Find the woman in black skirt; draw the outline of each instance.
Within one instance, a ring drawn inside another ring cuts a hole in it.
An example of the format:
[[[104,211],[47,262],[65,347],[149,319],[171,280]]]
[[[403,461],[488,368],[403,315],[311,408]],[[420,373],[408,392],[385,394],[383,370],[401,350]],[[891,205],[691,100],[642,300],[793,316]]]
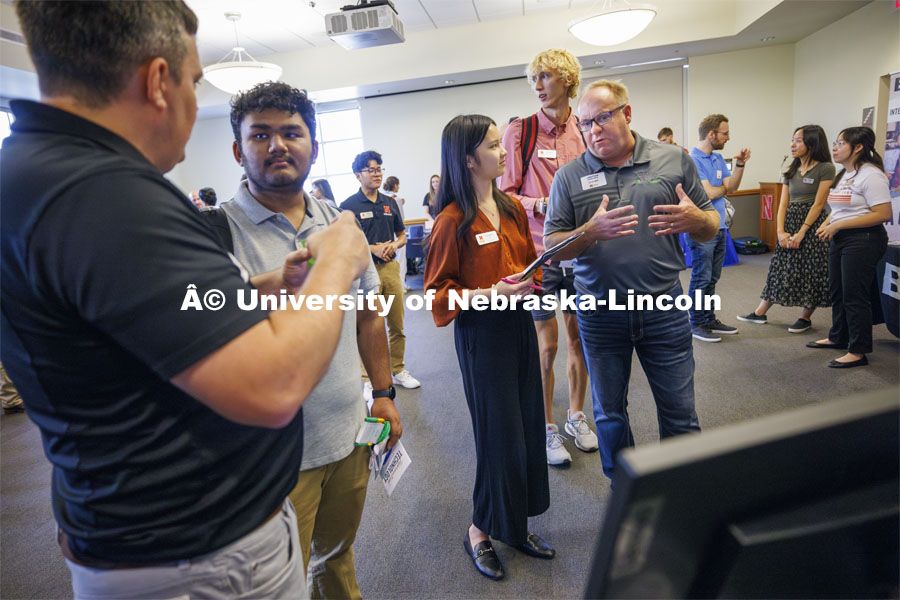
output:
[[[532,556],[549,559],[556,555],[552,546],[528,530],[527,519],[548,510],[549,498],[541,377],[535,329],[528,310],[462,310],[450,307],[450,294],[524,296],[536,287],[531,279],[518,283],[519,275],[537,257],[524,209],[497,188],[495,181],[504,171],[506,155],[498,129],[492,120],[482,115],[463,115],[450,121],[442,133],[441,179],[437,197],[437,215],[431,236],[425,274],[425,290],[436,290],[432,313],[438,327],[455,321],[455,344],[474,432],[477,465],[473,498],[473,520],[464,539],[464,548],[479,572],[492,579],[501,579],[505,574],[489,538],[500,540]]]
[[[787,329],[792,333],[802,333],[811,328],[811,316],[816,307],[830,307],[828,280],[828,244],[813,234],[825,220],[827,214],[824,210],[830,187],[835,175],[824,130],[819,125],[805,125],[795,130],[791,143],[792,162],[784,174],[784,185],[777,215],[777,243],[759,305],[751,314],[736,316],[741,321],[763,324],[767,322],[766,314],[773,304],[803,307],[802,312],[796,322]]]

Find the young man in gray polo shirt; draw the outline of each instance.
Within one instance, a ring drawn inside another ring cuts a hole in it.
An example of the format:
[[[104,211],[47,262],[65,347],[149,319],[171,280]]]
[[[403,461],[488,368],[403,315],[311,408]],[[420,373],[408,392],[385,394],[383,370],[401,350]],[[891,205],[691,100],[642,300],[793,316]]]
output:
[[[578,232],[586,234],[558,255],[559,260],[575,258],[575,286],[579,294],[609,301],[611,290],[622,300],[630,291],[639,294],[676,296],[682,294],[678,273],[686,266],[676,233],[686,232],[701,241],[715,236],[719,220],[702,186],[691,158],[678,147],[650,142],[630,130],[631,112],[626,88],[619,83],[605,80],[593,83],[582,96],[579,107],[579,126],[586,138],[587,152],[560,168],[553,182],[544,233],[547,248]],[[676,310],[612,310],[606,305],[593,310],[578,310],[578,322],[589,376],[604,474],[613,478],[615,454],[622,448],[634,444],[626,409],[632,354],[637,351],[657,404],[661,438],[700,429],[694,406],[692,337],[687,312]]]
[[[300,476],[290,497],[297,514],[302,551],[312,598],[359,598],[352,545],[361,519],[368,478],[369,448],[354,446],[356,435],[367,411],[359,384],[360,356],[375,388],[371,414],[391,422],[391,447],[403,433],[400,417],[394,404],[388,349],[383,320],[374,310],[345,311],[339,343],[327,372],[304,403],[304,445]],[[303,185],[317,154],[314,106],[305,93],[280,82],[264,83],[233,99],[231,121],[235,136],[234,155],[246,174],[233,199],[220,206],[227,216],[236,257],[252,274],[277,269],[288,252],[301,248],[307,236],[328,227],[339,211],[304,194]],[[378,291],[379,277],[371,262],[365,274],[351,285],[347,293]],[[297,348],[297,353],[315,352],[316,348]]]

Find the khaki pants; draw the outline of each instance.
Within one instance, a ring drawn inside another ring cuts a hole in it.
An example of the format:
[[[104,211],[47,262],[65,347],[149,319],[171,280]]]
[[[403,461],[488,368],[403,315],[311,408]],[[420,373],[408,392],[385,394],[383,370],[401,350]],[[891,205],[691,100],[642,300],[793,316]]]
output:
[[[348,457],[330,464],[300,472],[296,486],[289,496],[297,515],[301,551],[311,598],[344,599],[360,599],[361,595],[356,578],[353,544],[361,520],[369,475],[368,463],[370,450],[366,447],[357,447]]]
[[[15,408],[24,406],[19,393],[6,373],[0,363],[0,402],[2,402],[2,408]]]
[[[405,369],[405,337],[403,324],[405,311],[403,284],[400,272],[400,266],[396,259],[384,264],[376,264],[381,283],[379,293],[386,297],[393,296],[394,298],[391,309],[386,318],[388,330],[392,373],[397,374]]]

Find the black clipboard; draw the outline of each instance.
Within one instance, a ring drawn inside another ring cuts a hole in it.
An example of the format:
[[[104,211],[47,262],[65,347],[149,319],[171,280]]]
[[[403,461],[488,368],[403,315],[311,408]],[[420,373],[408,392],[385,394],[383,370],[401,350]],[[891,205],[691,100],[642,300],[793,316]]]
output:
[[[583,236],[585,232],[572,235],[558,244],[547,250],[538,257],[534,262],[529,265],[520,277],[518,281],[523,281],[532,276],[537,269],[543,265],[559,252],[566,247]]]

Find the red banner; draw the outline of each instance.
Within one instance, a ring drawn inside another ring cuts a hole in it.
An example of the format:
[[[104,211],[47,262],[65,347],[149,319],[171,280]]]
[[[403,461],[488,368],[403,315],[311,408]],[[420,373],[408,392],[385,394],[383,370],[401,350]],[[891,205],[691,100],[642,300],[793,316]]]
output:
[[[764,220],[773,220],[773,204],[774,196],[769,194],[765,194],[761,196],[761,218]]]

